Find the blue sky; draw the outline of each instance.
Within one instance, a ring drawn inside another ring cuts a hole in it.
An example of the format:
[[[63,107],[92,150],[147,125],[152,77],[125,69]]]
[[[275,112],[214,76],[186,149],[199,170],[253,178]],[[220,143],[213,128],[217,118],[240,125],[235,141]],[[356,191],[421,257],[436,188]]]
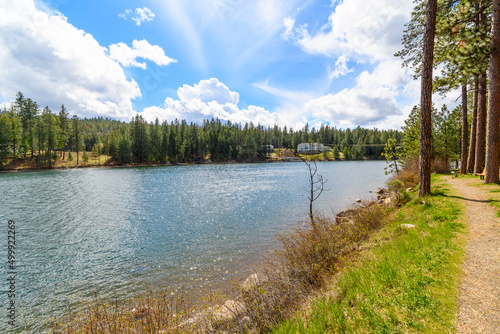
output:
[[[412,0],[307,0],[303,1],[253,0],[176,0],[156,1],[0,0],[0,99],[0,103],[8,105],[19,91],[57,112],[62,103],[74,114],[84,117],[105,116],[129,121],[138,111],[150,122],[157,118],[169,121],[180,118],[195,122],[214,117],[235,122],[251,122],[267,125],[279,124],[297,128],[307,123],[314,126],[324,123],[344,128],[357,126],[385,128],[400,128],[412,107],[419,101],[419,82],[412,80],[409,73],[393,55],[399,48],[404,25],[409,19],[413,4]],[[448,103],[452,108],[458,93],[451,93],[446,100],[437,99],[437,104]]]

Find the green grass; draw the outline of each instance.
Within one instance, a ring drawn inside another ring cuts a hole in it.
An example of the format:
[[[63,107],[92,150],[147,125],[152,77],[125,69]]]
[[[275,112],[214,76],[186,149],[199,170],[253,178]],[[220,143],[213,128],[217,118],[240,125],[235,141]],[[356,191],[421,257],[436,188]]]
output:
[[[449,333],[454,332],[458,283],[465,245],[466,228],[462,221],[463,208],[456,198],[447,197],[452,192],[435,177],[432,196],[427,197],[423,206],[419,199],[415,199],[397,212],[391,221],[374,239],[374,247],[357,263],[350,267],[331,290],[330,297],[321,297],[313,301],[308,315],[298,314],[275,329],[274,333]],[[399,224],[413,224],[417,227],[412,230],[401,230]]]

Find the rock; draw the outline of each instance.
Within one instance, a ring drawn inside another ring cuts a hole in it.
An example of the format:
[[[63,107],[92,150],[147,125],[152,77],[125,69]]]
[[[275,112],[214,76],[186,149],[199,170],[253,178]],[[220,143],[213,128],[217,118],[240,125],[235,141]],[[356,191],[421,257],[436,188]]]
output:
[[[243,282],[241,286],[244,291],[247,291],[253,288],[258,285],[263,283],[264,280],[256,273],[255,273],[253,274],[252,274]]]
[[[376,194],[383,194],[387,191],[383,188],[377,188],[375,191]]]
[[[420,205],[425,205],[426,203],[426,201],[420,201]]]
[[[243,314],[246,312],[246,308],[243,303],[232,300],[227,300],[222,306],[218,307],[212,312],[212,316],[214,321],[219,322],[228,321],[234,319],[234,318]]]
[[[357,203],[361,203],[363,201],[361,199],[357,199],[356,201]]]
[[[389,198],[385,198],[383,201],[384,204],[388,206],[394,205],[393,204],[394,202],[392,197],[387,197]]]
[[[335,220],[336,224],[341,224],[351,221],[353,220],[349,218],[357,211],[354,209],[346,209],[337,213]]]
[[[411,224],[401,224],[399,227],[402,229],[415,229],[416,227],[415,225]]]

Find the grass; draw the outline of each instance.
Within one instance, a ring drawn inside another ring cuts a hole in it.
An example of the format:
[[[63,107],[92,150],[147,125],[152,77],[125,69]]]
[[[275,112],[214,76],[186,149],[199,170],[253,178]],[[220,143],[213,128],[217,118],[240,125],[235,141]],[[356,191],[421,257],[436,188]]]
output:
[[[328,297],[323,296],[313,300],[309,314],[299,314],[274,329],[275,333],[453,333],[457,306],[456,301],[460,271],[465,245],[466,229],[461,219],[463,208],[457,199],[447,196],[452,192],[442,184],[437,184],[434,178],[433,195],[426,198],[423,206],[417,198],[395,213],[394,217],[374,239],[374,247],[359,261],[346,270],[336,285],[332,287]],[[399,224],[414,224],[416,229],[401,229]]]

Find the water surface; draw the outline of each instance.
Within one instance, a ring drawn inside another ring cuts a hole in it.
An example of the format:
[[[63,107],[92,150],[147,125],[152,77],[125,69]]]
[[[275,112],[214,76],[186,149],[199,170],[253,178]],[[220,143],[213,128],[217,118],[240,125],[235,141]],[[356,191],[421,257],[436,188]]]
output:
[[[276,244],[275,235],[307,220],[308,206],[308,171],[304,163],[279,163],[275,164],[237,164],[134,168],[103,168],[22,173],[0,174],[0,231],[1,236],[0,260],[7,258],[7,222],[10,218],[16,222],[17,241],[16,250],[18,273],[16,283],[17,323],[35,324],[31,331],[40,330],[40,324],[63,311],[68,302],[90,296],[95,289],[104,296],[130,296],[147,286],[164,286],[202,289],[219,281],[247,276],[254,262]],[[327,186],[330,190],[323,193],[315,205],[327,215],[340,210],[357,199],[373,196],[368,192],[385,184],[384,161],[368,161],[364,162],[318,162],[318,170],[328,181]],[[4,284],[1,297],[0,332],[10,328],[6,323],[7,284]],[[7,276],[6,264],[2,269],[2,279]]]

